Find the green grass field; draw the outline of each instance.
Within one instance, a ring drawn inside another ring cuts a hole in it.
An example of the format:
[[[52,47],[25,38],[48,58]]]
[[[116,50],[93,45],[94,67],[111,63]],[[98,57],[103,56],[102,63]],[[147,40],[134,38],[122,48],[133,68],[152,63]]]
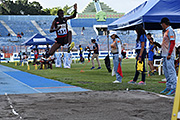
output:
[[[135,72],[135,59],[123,59],[122,63],[123,77],[122,81],[124,81],[120,84],[115,84],[111,83],[117,78],[115,76],[111,76],[111,73],[108,72],[105,66],[104,61],[105,60],[101,60],[102,69],[101,70],[93,69],[95,70],[90,70],[91,66],[91,62],[87,64],[88,65],[84,68],[84,72],[80,72],[83,67],[86,64],[72,63],[72,67],[71,69],[57,68],[53,65],[53,69],[51,70],[52,69],[35,70],[35,68],[31,63],[30,66],[30,70],[27,70],[27,66],[26,65],[22,66],[18,66],[20,65],[15,66],[15,63],[0,63],[3,65],[7,66],[27,72],[51,79],[52,79],[66,83],[88,89],[99,91],[105,91],[122,90],[126,90],[127,88],[130,90],[142,90],[154,92],[158,93],[165,88],[165,83],[157,83],[162,80],[161,79],[165,78],[164,75],[158,76],[160,75],[150,76],[146,76],[146,85],[131,85],[127,83],[129,80],[133,79]],[[139,82],[141,79],[141,73],[138,80]],[[97,64],[95,60],[95,65],[97,69]],[[113,66],[111,60],[111,67]],[[84,62],[87,63],[87,62],[88,61]]]

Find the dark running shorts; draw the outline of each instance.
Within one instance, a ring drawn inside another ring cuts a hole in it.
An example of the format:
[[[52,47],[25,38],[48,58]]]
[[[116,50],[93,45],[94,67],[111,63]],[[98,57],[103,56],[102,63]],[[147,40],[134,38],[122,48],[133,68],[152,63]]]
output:
[[[68,43],[68,39],[67,38],[69,37],[65,36],[67,37],[57,38],[54,39],[58,42],[56,43],[58,43],[62,45],[63,46]]]

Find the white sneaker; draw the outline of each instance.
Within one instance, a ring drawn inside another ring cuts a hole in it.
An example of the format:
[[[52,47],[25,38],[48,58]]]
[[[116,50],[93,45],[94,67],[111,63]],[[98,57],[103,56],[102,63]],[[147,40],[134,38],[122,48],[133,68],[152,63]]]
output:
[[[166,78],[165,78],[163,79],[162,80],[162,81],[166,81]]]
[[[115,81],[112,82],[115,83],[123,83],[117,80],[115,80]]]

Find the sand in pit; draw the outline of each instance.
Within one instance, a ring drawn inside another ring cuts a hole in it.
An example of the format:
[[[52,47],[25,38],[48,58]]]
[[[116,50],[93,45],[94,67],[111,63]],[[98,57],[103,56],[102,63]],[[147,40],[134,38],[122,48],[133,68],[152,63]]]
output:
[[[7,96],[3,95],[0,96],[0,119],[5,120],[17,120],[21,115],[23,120],[171,120],[171,115],[173,104],[173,99],[163,98],[151,93],[146,92],[132,91],[92,91],[90,92],[84,92],[62,93],[48,93],[44,94],[8,95],[11,100],[15,110],[20,116],[17,116],[13,114],[9,106],[9,102],[7,100]]]

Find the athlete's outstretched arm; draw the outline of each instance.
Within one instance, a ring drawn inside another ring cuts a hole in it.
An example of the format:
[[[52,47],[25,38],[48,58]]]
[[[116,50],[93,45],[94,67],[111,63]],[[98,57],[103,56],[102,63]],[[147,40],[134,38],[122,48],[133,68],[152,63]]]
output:
[[[77,3],[75,3],[74,6],[74,11],[73,15],[72,15],[68,17],[66,17],[66,20],[75,18],[77,13]]]

